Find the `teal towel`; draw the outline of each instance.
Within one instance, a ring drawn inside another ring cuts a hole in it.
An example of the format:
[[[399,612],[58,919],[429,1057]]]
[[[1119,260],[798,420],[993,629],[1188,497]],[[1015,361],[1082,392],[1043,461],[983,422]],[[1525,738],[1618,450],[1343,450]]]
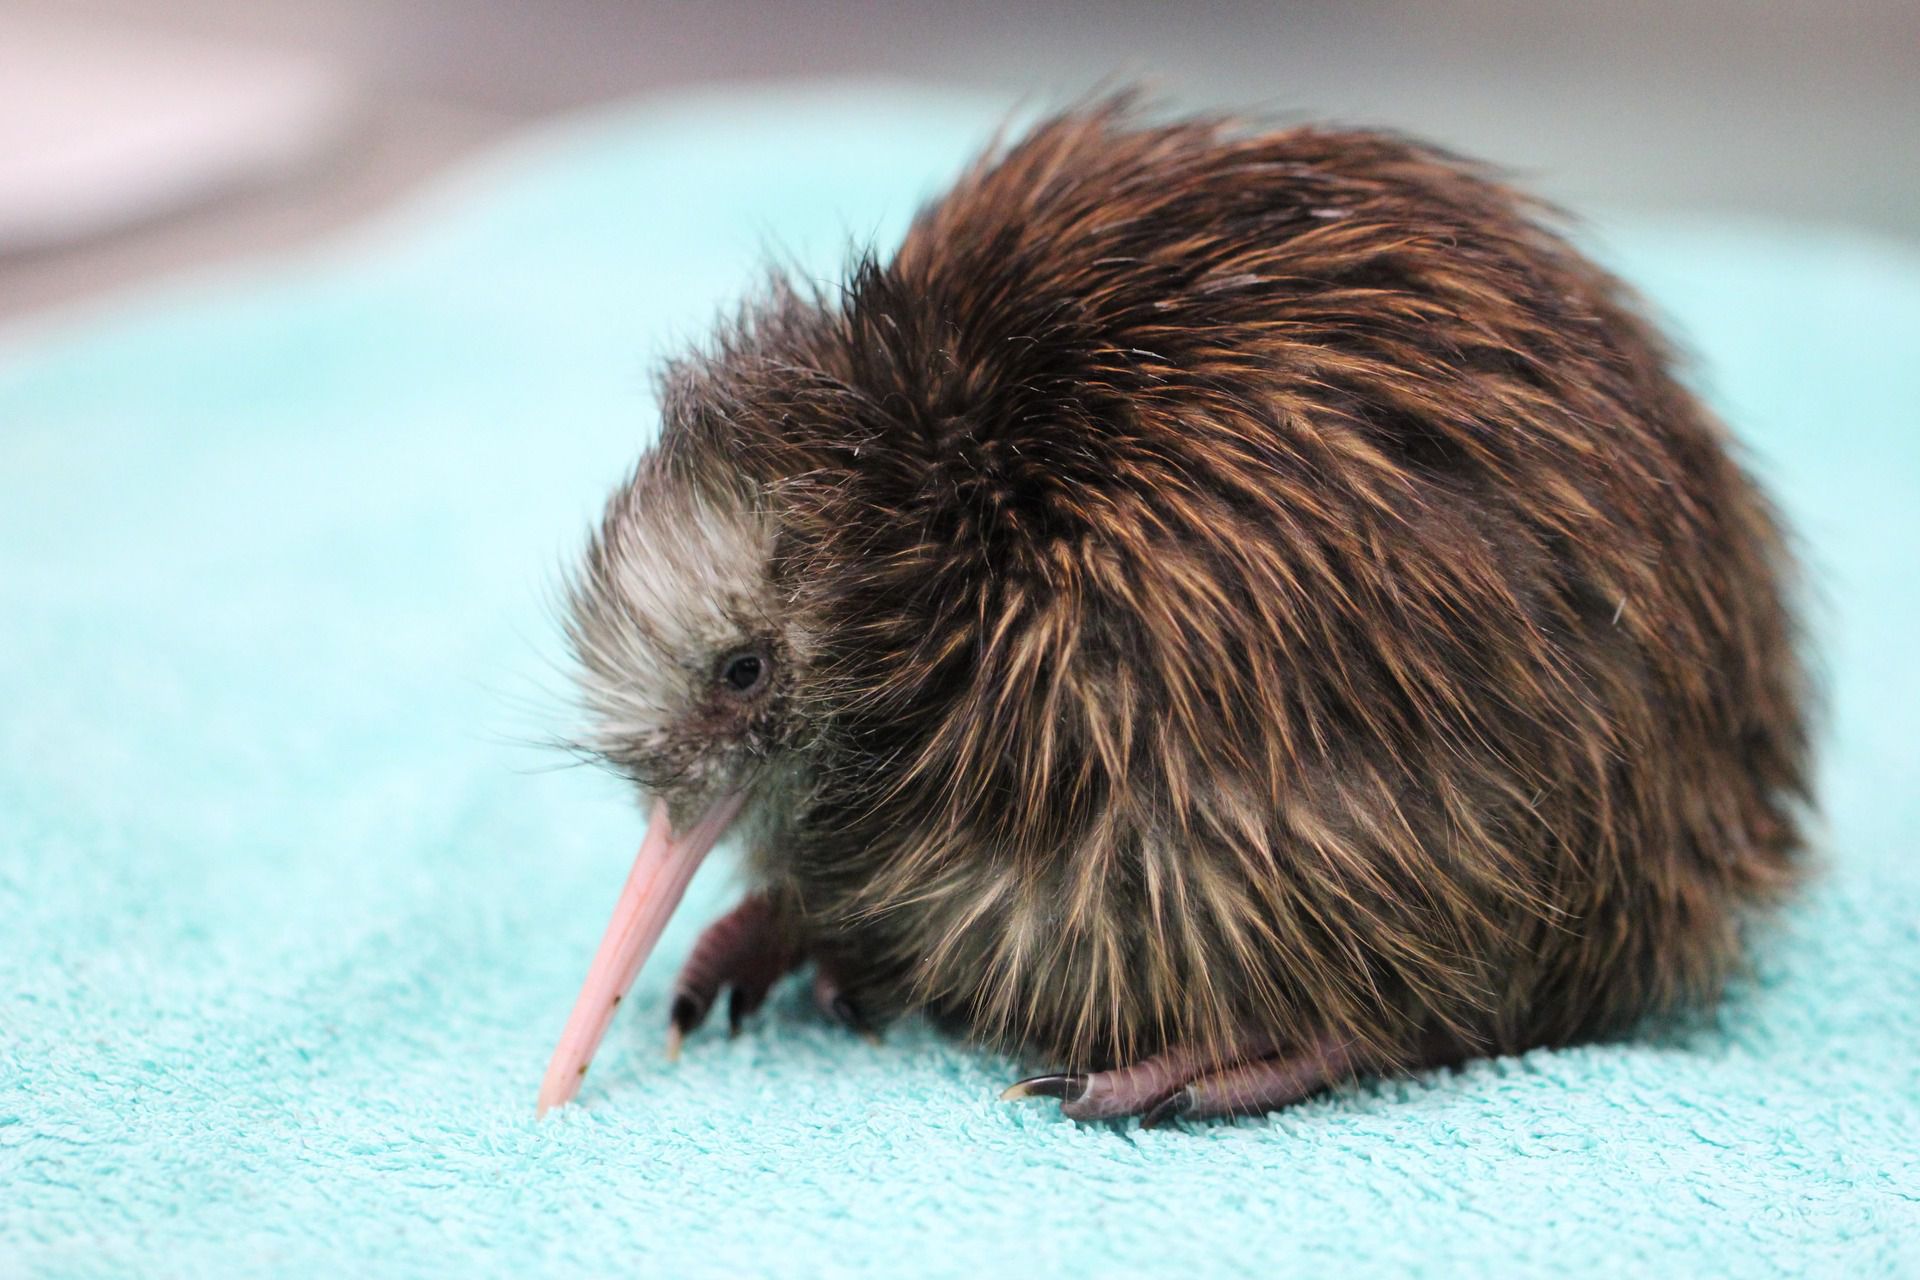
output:
[[[749,290],[769,249],[824,277],[853,244],[885,244],[993,128],[997,106],[869,87],[683,99],[524,143],[370,230],[295,263],[237,270],[15,334],[0,351],[0,1275],[915,1275],[1664,1274],[1920,1274],[1920,658],[1920,255],[1850,233],[1712,221],[1608,221],[1591,236],[1698,351],[1701,383],[1748,442],[1808,545],[1833,712],[1824,763],[1824,873],[1714,1019],[1637,1038],[1359,1086],[1268,1118],[1163,1131],[1073,1126],[1053,1106],[995,1101],[1023,1066],[908,1023],[875,1047],[821,1024],[795,982],[737,1039],[703,1031],[676,1066],[661,1055],[667,982],[694,935],[739,886],[726,855],[704,871],[600,1054],[577,1107],[537,1124],[535,1090],[642,828],[624,787],[537,745],[568,724],[550,594],[600,502],[653,431],[649,370]]]

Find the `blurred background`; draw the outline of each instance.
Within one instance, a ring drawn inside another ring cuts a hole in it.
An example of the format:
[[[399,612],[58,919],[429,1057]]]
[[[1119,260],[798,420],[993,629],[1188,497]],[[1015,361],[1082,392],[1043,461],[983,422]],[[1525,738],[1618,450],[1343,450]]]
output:
[[[652,3],[626,0],[0,0],[0,326],[184,268],[293,249],[380,210],[480,149],[556,115],[695,85],[846,75],[969,88],[1031,103],[1067,98],[1114,76],[1146,76],[1179,105],[1264,105],[1287,113],[1406,128],[1516,168],[1537,188],[1581,210],[1696,210],[1849,225],[1920,240],[1920,3],[1913,0],[1696,0],[1546,4],[1525,0],[1297,0],[1281,4],[968,0],[880,4]]]

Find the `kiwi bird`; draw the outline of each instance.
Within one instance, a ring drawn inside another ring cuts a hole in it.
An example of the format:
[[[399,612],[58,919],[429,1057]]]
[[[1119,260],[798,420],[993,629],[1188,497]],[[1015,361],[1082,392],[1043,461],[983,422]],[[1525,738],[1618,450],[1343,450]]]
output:
[[[1809,768],[1792,565],[1780,523],[1628,291],[1560,236],[1556,216],[1478,165],[1395,135],[1203,119],[1156,123],[1114,100],[1071,110],[992,150],[916,218],[892,260],[863,257],[832,290],[774,279],[708,347],[664,371],[660,437],[611,501],[569,588],[566,617],[586,711],[578,747],[635,782],[653,808],[646,840],[539,1096],[542,1110],[572,1097],[609,1019],[705,852],[726,832],[739,834],[752,890],[695,944],[668,1012],[675,1047],[725,994],[736,1026],[789,970],[811,962],[822,1007],[867,1027],[912,1011],[1048,1069],[1005,1095],[1054,1098],[1073,1119],[1203,1117],[1271,1110],[1348,1079],[1602,1037],[1711,999],[1742,961],[1746,922],[1796,882]]]

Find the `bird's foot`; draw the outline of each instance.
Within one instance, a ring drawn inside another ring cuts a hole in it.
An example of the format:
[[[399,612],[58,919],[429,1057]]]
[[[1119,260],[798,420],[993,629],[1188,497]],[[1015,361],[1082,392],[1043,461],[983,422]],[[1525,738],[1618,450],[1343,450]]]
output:
[[[1134,1064],[1100,1072],[1040,1075],[1017,1082],[1000,1095],[1004,1101],[1046,1096],[1060,1100],[1062,1113],[1080,1122],[1140,1115],[1143,1128],[1152,1128],[1178,1118],[1196,1119],[1256,1114],[1286,1106],[1351,1077],[1361,1065],[1351,1047],[1333,1040],[1319,1040],[1300,1048],[1278,1051],[1270,1041],[1251,1042],[1229,1055],[1178,1046]]]
[[[802,957],[800,943],[768,895],[755,891],[704,930],[675,981],[666,1049],[670,1058],[677,1058],[684,1036],[702,1024],[723,990],[728,991],[729,1034],[737,1034],[744,1019],[760,1007],[775,983],[798,965]]]
[[[880,1044],[880,1037],[855,1001],[847,994],[827,963],[816,960],[815,972],[812,991],[816,1007],[823,1017],[860,1036],[872,1044]]]

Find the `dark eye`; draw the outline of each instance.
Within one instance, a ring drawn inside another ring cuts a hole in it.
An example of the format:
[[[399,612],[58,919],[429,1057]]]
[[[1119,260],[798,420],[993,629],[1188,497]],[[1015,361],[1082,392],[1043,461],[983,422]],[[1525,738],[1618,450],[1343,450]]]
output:
[[[721,664],[719,676],[720,682],[730,691],[737,694],[749,694],[757,692],[765,683],[769,674],[771,663],[757,651],[742,651],[726,657]]]

